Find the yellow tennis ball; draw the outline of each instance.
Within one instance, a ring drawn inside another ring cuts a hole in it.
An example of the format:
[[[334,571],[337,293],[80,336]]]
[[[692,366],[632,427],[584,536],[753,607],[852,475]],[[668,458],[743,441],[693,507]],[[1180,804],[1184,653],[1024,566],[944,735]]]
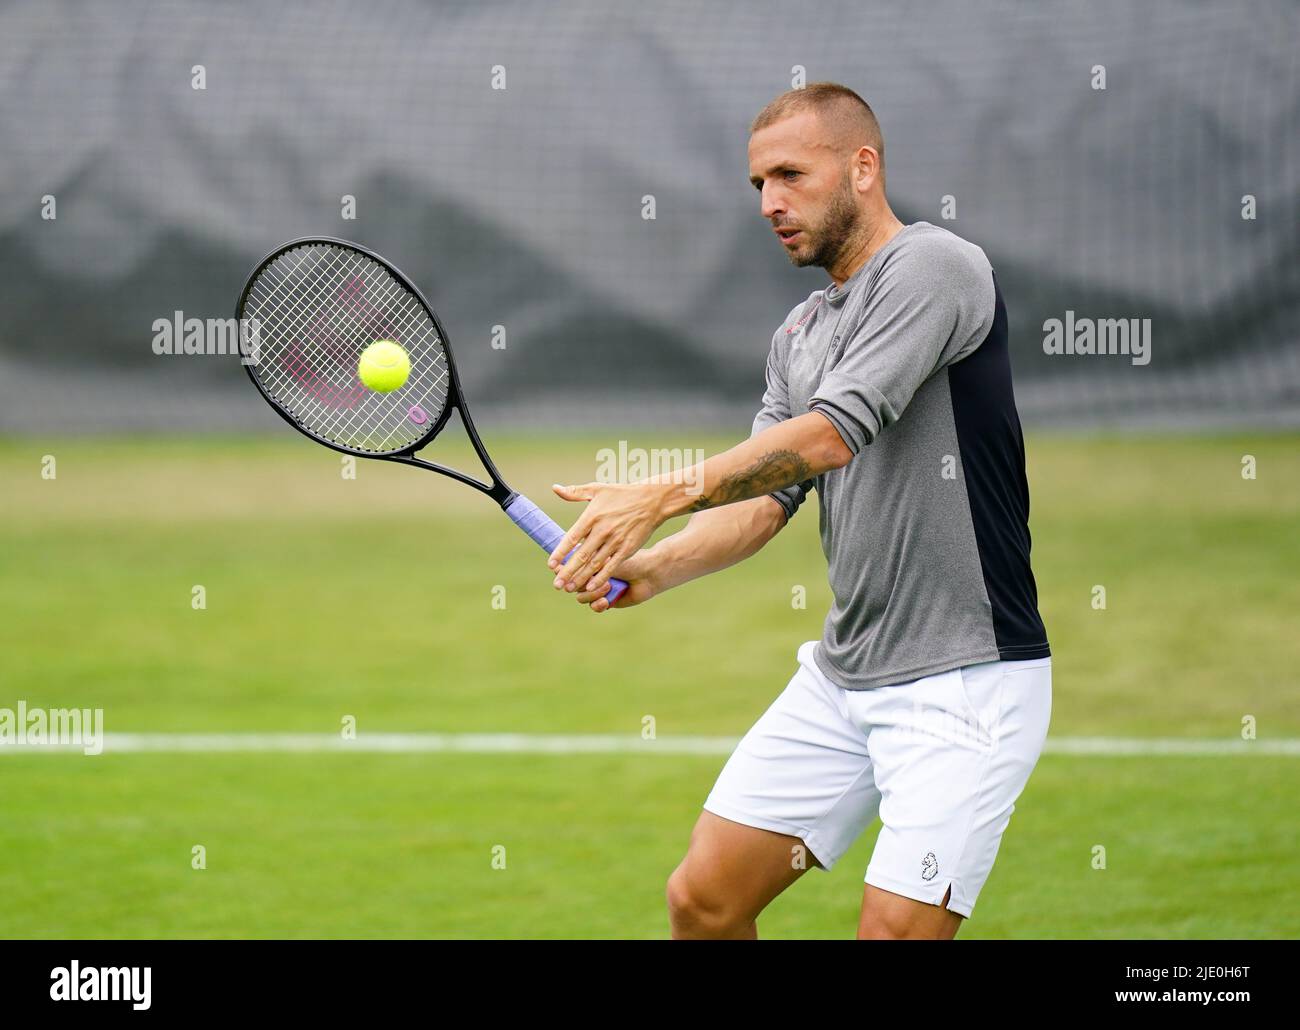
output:
[[[388,393],[399,389],[407,381],[411,367],[408,353],[398,344],[389,340],[379,340],[366,347],[361,354],[358,363],[358,375],[362,383],[370,389],[380,393]]]

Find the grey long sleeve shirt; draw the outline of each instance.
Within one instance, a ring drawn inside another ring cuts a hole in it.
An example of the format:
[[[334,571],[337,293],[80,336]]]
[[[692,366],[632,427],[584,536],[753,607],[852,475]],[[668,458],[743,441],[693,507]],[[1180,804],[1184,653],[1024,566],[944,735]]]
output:
[[[791,518],[813,488],[819,497],[821,538],[834,599],[815,658],[830,681],[851,690],[899,683],[983,661],[1041,658],[1050,655],[1029,561],[1028,498],[1022,434],[1012,391],[1005,311],[992,269],[982,249],[929,222],[907,225],[844,284],[815,292],[792,310],[772,338],[762,408],[753,422],[753,434],[797,415],[817,410],[832,422],[854,455],[847,465],[771,495]]]

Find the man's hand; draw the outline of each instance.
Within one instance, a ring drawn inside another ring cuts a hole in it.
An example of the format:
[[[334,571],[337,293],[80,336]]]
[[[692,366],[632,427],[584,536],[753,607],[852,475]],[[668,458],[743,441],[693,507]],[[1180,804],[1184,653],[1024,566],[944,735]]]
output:
[[[587,507],[551,554],[548,564],[556,573],[554,587],[572,592],[582,590],[602,595],[614,568],[639,551],[651,535],[670,515],[664,505],[665,483],[639,482],[630,484],[589,483],[579,486],[553,486],[554,493],[567,501],[588,501]]]
[[[612,574],[628,583],[628,588],[612,607],[622,609],[643,603],[662,591],[656,575],[657,560],[653,557],[653,551],[643,549],[612,569]],[[575,597],[578,602],[590,606],[593,612],[604,612],[611,607],[605,596],[609,588],[605,586],[596,591],[586,590],[577,592]]]

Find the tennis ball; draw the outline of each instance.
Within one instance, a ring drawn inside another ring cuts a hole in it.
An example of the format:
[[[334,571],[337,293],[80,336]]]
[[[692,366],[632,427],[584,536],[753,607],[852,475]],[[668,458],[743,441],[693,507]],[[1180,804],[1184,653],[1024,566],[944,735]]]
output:
[[[399,389],[407,381],[411,367],[408,353],[398,344],[389,340],[379,340],[366,347],[361,354],[358,363],[358,375],[362,383],[370,389],[380,393],[388,393]]]

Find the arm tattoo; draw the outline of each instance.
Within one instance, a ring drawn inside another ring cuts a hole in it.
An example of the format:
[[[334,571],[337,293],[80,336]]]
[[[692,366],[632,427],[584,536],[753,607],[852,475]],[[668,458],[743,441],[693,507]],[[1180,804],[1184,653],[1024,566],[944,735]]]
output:
[[[763,455],[747,468],[724,476],[711,494],[702,494],[689,509],[693,512],[763,495],[810,478],[811,468],[801,455],[792,450],[776,450]]]

